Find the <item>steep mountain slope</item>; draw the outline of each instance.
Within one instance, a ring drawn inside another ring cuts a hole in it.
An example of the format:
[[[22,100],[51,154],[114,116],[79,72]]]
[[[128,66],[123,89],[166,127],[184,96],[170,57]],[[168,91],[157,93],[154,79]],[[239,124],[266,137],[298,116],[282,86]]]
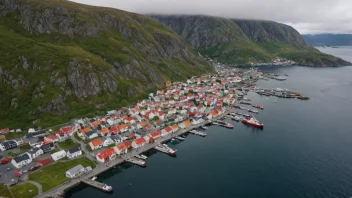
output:
[[[300,34],[292,27],[279,23],[268,21],[251,20],[229,19],[206,16],[165,15],[152,15],[150,16],[162,22],[181,36],[199,52],[221,62],[233,64],[241,64],[269,62],[277,57],[285,57],[294,60],[300,64],[312,66],[335,66],[348,65],[349,63],[333,56],[324,54],[306,44]]]
[[[308,44],[315,46],[321,46],[325,45],[332,46],[343,46],[352,45],[352,34],[317,34],[313,35],[309,34],[305,34],[307,35],[302,35],[302,36]]]
[[[212,67],[190,49],[187,43],[176,34],[157,21],[145,16],[114,9],[83,5],[63,0],[0,0],[0,51],[2,55],[0,61],[0,126],[19,127],[33,120],[41,126],[46,126],[61,122],[67,118],[126,105],[131,103],[133,98],[144,96],[148,91],[163,87],[166,80],[179,80],[195,75],[212,71]]]

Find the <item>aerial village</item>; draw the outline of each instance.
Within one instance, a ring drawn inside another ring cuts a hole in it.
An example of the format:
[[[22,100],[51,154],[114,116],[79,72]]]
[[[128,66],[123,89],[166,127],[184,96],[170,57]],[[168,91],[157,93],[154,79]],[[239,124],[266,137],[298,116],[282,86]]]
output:
[[[129,162],[144,167],[147,156],[141,154],[150,149],[154,149],[172,156],[177,153],[164,142],[173,140],[183,141],[186,137],[182,134],[191,133],[201,136],[206,136],[205,130],[209,124],[214,124],[229,128],[234,128],[231,124],[225,122],[223,118],[228,116],[237,121],[241,119],[243,123],[262,128],[263,124],[259,122],[252,116],[231,112],[235,108],[244,108],[236,103],[236,99],[242,99],[240,104],[248,104],[239,89],[244,92],[241,87],[253,87],[253,82],[263,77],[263,73],[256,70],[246,70],[235,68],[217,67],[217,74],[198,77],[193,77],[185,82],[166,82],[166,88],[149,94],[149,98],[138,102],[131,106],[106,112],[106,115],[93,118],[87,118],[75,119],[71,125],[61,127],[58,131],[29,129],[24,137],[13,139],[5,139],[11,133],[22,132],[22,129],[11,129],[5,128],[0,130],[2,142],[0,144],[1,153],[0,182],[11,186],[29,180],[41,185],[47,191],[63,183],[51,183],[42,178],[44,174],[53,174],[66,184],[75,179],[83,180],[87,177],[90,181],[85,183],[92,186],[98,186],[104,191],[112,191],[111,186],[92,183],[98,174],[111,167],[124,162]],[[262,110],[260,105],[251,105]],[[255,90],[260,94],[265,90]],[[244,118],[238,116],[244,116],[249,118]]]

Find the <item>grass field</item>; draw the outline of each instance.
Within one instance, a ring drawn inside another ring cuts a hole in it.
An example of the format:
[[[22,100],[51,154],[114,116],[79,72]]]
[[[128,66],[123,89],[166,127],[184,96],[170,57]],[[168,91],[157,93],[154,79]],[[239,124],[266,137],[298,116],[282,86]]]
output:
[[[13,194],[15,198],[29,198],[33,197],[38,194],[38,189],[34,184],[30,183],[22,183],[24,184],[16,185],[11,187],[11,191]]]
[[[72,168],[77,165],[81,164],[84,167],[90,166],[94,169],[96,167],[95,163],[91,161],[87,158],[86,157],[82,157],[77,159],[66,162],[59,162],[55,164],[45,167],[41,170],[29,175],[29,180],[35,181],[41,184],[44,192],[49,190],[69,180],[70,179],[65,176],[66,171]]]
[[[10,190],[8,190],[6,185],[0,185],[0,196],[2,197],[6,197],[11,198],[12,197],[9,191]]]
[[[59,142],[58,144],[60,147],[61,148],[65,150],[75,147],[77,147],[81,145],[75,142],[71,139],[67,139],[67,140],[63,142]]]

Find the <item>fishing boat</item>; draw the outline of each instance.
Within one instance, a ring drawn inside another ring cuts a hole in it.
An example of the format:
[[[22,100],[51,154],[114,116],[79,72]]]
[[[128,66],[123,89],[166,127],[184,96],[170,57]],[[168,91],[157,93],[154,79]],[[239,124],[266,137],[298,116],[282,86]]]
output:
[[[235,116],[231,118],[233,120],[239,122],[240,121],[240,117],[236,116]]]
[[[166,144],[166,147],[164,143],[163,145],[158,145],[155,147],[154,148],[159,151],[167,154],[171,156],[176,156],[176,151],[167,146]]]
[[[304,100],[309,100],[309,97],[301,95],[297,97],[297,99]]]
[[[259,128],[263,128],[265,126],[263,125],[265,124],[261,123],[253,117],[249,118],[248,116],[246,119],[245,117],[242,121],[242,123],[252,126]]]
[[[113,190],[112,186],[111,186],[104,184],[104,186],[102,188],[103,191],[106,192],[112,192]]]
[[[263,111],[264,107],[263,106],[256,104],[252,104],[252,107],[259,108],[257,109],[262,109]]]
[[[181,141],[184,141],[186,139],[184,137],[179,136],[175,137],[175,138]]]
[[[208,127],[204,126],[199,127],[204,130],[208,129]]]
[[[257,113],[257,114],[260,113],[256,110],[254,110],[248,109],[248,112]]]
[[[140,154],[142,155],[136,155],[135,157],[139,159],[143,159],[143,160],[147,159],[147,156]]]

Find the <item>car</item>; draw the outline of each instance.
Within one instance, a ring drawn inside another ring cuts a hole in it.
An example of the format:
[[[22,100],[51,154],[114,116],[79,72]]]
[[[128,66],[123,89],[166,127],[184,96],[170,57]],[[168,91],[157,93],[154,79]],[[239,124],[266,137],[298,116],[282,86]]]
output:
[[[28,170],[24,170],[21,172],[25,173],[29,171]]]
[[[9,167],[5,170],[10,171],[14,168]]]

